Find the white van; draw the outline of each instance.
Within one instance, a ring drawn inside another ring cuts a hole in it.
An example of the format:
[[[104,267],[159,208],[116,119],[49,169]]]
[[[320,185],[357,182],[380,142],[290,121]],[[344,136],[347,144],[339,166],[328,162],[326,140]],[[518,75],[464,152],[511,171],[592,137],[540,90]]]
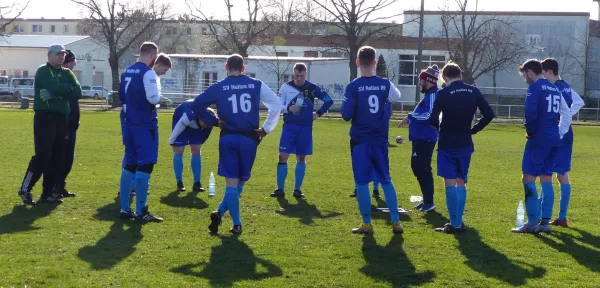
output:
[[[12,78],[10,81],[10,88],[9,92],[15,96],[19,97],[24,96],[26,96],[33,97],[35,93],[34,90],[34,78]]]
[[[0,95],[3,95],[12,94],[8,91],[10,91],[9,83],[9,79],[8,76],[0,76]]]

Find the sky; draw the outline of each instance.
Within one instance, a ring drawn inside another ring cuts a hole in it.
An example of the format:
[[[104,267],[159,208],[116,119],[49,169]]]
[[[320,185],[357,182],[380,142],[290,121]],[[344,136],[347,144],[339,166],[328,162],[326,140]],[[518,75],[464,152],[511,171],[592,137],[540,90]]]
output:
[[[479,0],[479,10],[490,11],[542,11],[565,12],[591,12],[591,19],[598,19],[598,3],[588,0]],[[69,0],[30,0],[30,4],[21,16],[24,18],[80,18],[82,10],[75,4]],[[222,0],[191,0],[194,4],[199,5],[206,14],[212,15],[216,18],[224,18],[225,7]],[[420,9],[420,0],[397,0],[395,4],[380,13],[387,13],[387,11],[393,11],[416,10]],[[440,10],[447,2],[451,8],[456,8],[456,5],[452,5],[456,0],[425,0],[425,10]],[[172,13],[176,14],[189,13],[190,11],[186,4],[186,0],[173,0],[168,1],[172,6]],[[247,0],[231,0],[234,4],[233,11],[234,15],[234,19],[241,19],[245,14],[244,5]],[[0,9],[4,6],[15,1],[24,4],[25,0],[2,0],[0,3]],[[401,23],[402,19],[400,15],[397,19],[392,19]],[[4,11],[0,11],[1,14],[6,14],[6,7]],[[105,4],[107,0],[97,0]],[[375,2],[378,0],[367,0],[367,2]],[[159,2],[168,0],[154,0]],[[474,0],[470,0],[469,3],[474,3]],[[130,0],[124,0],[128,2],[134,2]],[[240,5],[236,7],[238,1]],[[378,15],[379,17],[388,15]],[[471,9],[475,7],[470,5]]]

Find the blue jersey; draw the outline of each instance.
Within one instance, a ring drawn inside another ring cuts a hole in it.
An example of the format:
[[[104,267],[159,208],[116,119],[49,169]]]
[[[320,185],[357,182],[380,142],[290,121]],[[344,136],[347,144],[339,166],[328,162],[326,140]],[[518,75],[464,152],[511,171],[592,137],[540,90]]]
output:
[[[585,105],[583,100],[580,95],[575,92],[568,83],[563,80],[559,80],[554,83],[560,91],[562,96],[570,111],[571,118],[580,111],[579,110]],[[569,146],[573,145],[574,139],[573,131],[571,126],[569,124],[569,129],[567,133],[563,136],[562,141],[563,145]]]
[[[210,113],[206,113],[199,118],[192,110],[192,106],[193,100],[188,100],[177,106],[174,112],[172,122],[172,133],[169,141],[170,145],[183,146],[190,144],[195,145],[202,144],[207,140],[211,133],[213,127],[217,125],[218,120],[214,114]],[[200,121],[204,122],[208,127],[203,129]]]
[[[492,109],[478,88],[467,84],[461,81],[455,81],[437,92],[435,103],[429,119],[430,124],[434,127],[439,129],[439,137],[438,148],[448,150],[460,149],[473,152],[473,146],[472,135],[477,133],[490,123],[495,116]],[[476,125],[472,126],[473,119],[478,108],[481,112],[483,116]],[[440,125],[439,116],[441,112],[442,120]]]
[[[279,97],[283,107],[284,118],[284,123],[288,123],[305,126],[313,126],[313,115],[315,98],[325,102],[317,112],[320,117],[323,114],[332,106],[333,102],[332,98],[321,88],[312,83],[307,81],[301,86],[295,85],[294,81],[291,81],[282,85],[279,91]],[[302,107],[300,111],[295,113],[292,113],[288,110],[291,105],[296,105]]]
[[[218,116],[225,124],[223,128],[225,130],[237,132],[250,132],[259,128],[259,110],[261,101],[266,106],[269,111],[268,115],[263,127],[267,133],[271,132],[276,126],[278,121],[281,108],[279,100],[269,87],[261,81],[244,75],[238,76],[229,76],[223,80],[215,83],[202,92],[193,102],[192,107],[193,112],[200,117],[207,113],[206,108],[210,105],[216,104]]]
[[[527,134],[532,135],[528,140],[526,145],[526,149],[533,149],[559,147],[561,144],[559,130],[559,126],[561,101],[564,101],[559,89],[549,81],[545,79],[540,79],[529,85],[525,103],[525,121],[524,125],[526,129]]]
[[[160,87],[158,83],[158,78],[155,72],[145,64],[137,61],[136,63],[125,69],[121,76],[121,82],[119,90],[123,92],[124,97],[120,96],[125,105],[123,110],[124,112],[125,122],[127,126],[135,126],[143,128],[153,129],[157,129],[157,115],[155,105],[160,103]]]
[[[439,89],[436,85],[425,92],[423,99],[421,100],[412,113],[408,114],[409,122],[409,141],[420,140],[437,141],[438,135],[437,130],[430,125],[429,121],[433,108],[436,99],[436,95]]]
[[[374,76],[371,77],[361,77],[354,80],[346,87],[344,98],[342,104],[341,111],[343,119],[347,121],[351,121],[350,136],[352,140],[359,144],[388,145],[389,122],[391,110],[390,100],[395,101],[400,101],[400,93],[390,80]]]

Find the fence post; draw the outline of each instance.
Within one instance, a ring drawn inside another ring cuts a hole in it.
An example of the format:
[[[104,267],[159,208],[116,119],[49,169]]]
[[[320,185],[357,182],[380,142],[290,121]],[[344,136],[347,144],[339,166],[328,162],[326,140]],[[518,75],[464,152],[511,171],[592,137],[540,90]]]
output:
[[[508,105],[508,119],[511,119],[511,106],[513,105]]]

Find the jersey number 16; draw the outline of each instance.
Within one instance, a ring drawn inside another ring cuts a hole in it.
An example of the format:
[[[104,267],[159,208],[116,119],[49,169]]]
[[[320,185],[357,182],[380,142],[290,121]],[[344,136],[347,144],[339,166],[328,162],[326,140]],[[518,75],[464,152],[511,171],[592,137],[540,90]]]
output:
[[[246,93],[243,93],[239,98],[239,107],[242,112],[246,113],[250,112],[251,108],[250,94]],[[233,114],[237,114],[238,112],[238,96],[234,93],[229,99],[228,97],[228,101],[232,102],[232,110]]]

